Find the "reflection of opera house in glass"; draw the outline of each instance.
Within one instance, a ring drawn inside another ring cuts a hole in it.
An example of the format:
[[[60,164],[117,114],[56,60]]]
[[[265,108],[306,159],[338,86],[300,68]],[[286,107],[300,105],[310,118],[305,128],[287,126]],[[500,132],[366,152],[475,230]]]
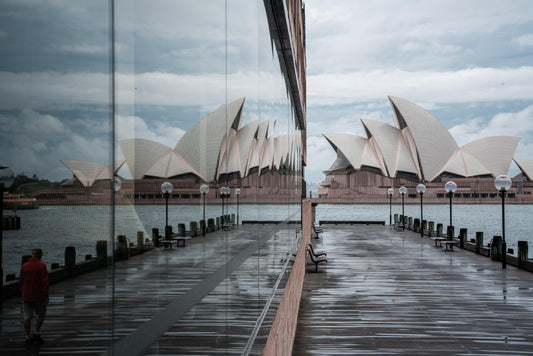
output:
[[[171,199],[178,200],[181,204],[189,202],[197,203],[196,198],[200,198],[200,186],[205,183],[217,186],[221,184],[236,188],[241,188],[241,201],[273,203],[298,198],[297,172],[301,170],[299,156],[301,152],[301,136],[298,134],[274,136],[269,135],[269,121],[253,121],[243,126],[241,124],[241,116],[245,98],[241,98],[219,108],[204,118],[184,134],[173,149],[158,142],[146,139],[126,139],[118,142],[125,159],[115,163],[114,173],[126,164],[133,179],[122,179],[122,188],[117,202],[130,202],[133,198],[137,204],[160,204],[162,197],[160,189],[162,181],[170,181],[174,187]],[[62,160],[61,162],[73,172],[73,179],[63,186],[65,190],[83,187],[96,197],[108,194],[103,187],[109,186],[112,177],[113,167],[108,167],[92,162],[76,160]],[[212,189],[206,199],[217,198],[218,189]]]
[[[478,139],[460,147],[445,127],[436,118],[420,107],[403,99],[395,97],[389,97],[393,110],[395,127],[379,121],[361,119],[367,138],[349,134],[323,134],[337,153],[337,159],[326,172],[326,178],[318,191],[319,197],[328,202],[388,203],[387,188],[405,185],[408,189],[407,197],[417,198],[416,185],[423,181],[427,187],[424,197],[425,203],[447,203],[444,183],[452,178],[459,186],[453,197],[459,198],[458,202],[469,203],[499,203],[498,194],[494,188],[494,177],[508,173],[513,158],[522,173],[513,178],[513,185],[509,194],[509,202],[523,203],[531,203],[533,188],[533,161],[514,157],[519,138],[508,136],[497,136]],[[413,199],[412,203],[418,203],[418,199]]]

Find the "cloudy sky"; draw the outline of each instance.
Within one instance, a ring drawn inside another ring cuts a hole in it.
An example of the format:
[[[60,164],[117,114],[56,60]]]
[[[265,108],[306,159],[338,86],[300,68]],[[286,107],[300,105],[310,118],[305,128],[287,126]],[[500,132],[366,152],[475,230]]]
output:
[[[516,156],[533,160],[533,1],[450,1],[364,1],[342,0],[332,1],[306,0],[308,137],[308,180],[318,182],[324,178],[322,171],[332,165],[336,155],[321,133],[344,132],[365,136],[360,118],[369,118],[393,124],[392,113],[387,96],[397,96],[417,104],[431,113],[449,129],[460,146],[478,138],[496,135],[509,135],[521,137]],[[513,163],[509,174],[515,174],[519,171]]]
[[[388,95],[400,97],[424,107],[447,127],[460,145],[491,135],[521,136],[517,157],[533,159],[533,1],[446,0],[440,1],[306,0],[308,151],[307,182],[320,182],[336,155],[321,133],[347,132],[364,136],[360,118],[376,119],[393,124]],[[225,102],[246,96],[243,124],[255,119],[277,121],[279,131],[290,130],[284,85],[273,56],[262,0],[210,0],[209,5],[195,0],[123,1],[116,1],[117,115],[118,138],[148,138],[173,147],[182,135],[203,117]],[[2,161],[11,165],[17,172],[57,180],[72,176],[58,159],[79,159],[110,164],[110,114],[109,4],[107,0],[2,0],[0,5],[0,150]],[[518,173],[513,164],[510,174]]]

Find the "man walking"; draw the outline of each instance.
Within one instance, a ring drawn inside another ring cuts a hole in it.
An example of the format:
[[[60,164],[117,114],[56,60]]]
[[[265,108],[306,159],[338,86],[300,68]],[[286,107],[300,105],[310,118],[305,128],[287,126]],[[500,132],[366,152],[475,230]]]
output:
[[[20,272],[19,287],[22,295],[24,319],[24,327],[26,336],[25,345],[38,344],[42,344],[43,340],[39,333],[45,317],[49,296],[49,283],[48,272],[45,264],[40,261],[43,254],[41,248],[34,248],[32,251],[32,257],[22,267]],[[30,338],[32,318],[35,312],[36,318],[35,328],[32,336]]]

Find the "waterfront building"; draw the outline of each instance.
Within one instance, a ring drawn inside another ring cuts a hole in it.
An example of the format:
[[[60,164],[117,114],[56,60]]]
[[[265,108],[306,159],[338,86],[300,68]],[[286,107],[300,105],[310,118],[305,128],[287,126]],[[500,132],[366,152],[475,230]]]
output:
[[[389,97],[393,112],[395,127],[376,120],[361,119],[367,137],[341,133],[327,133],[323,135],[337,153],[337,158],[326,172],[326,178],[318,190],[319,197],[331,202],[372,202],[387,203],[387,188],[405,185],[408,189],[408,197],[417,197],[416,186],[420,181],[427,185],[427,190],[424,197],[428,203],[439,203],[444,196],[444,183],[448,180],[455,180],[460,188],[454,195],[458,198],[464,198],[464,203],[489,203],[498,194],[494,192],[494,178],[499,175],[507,175],[513,158],[523,172],[514,178],[515,183],[509,194],[512,202],[531,203],[533,185],[530,181],[531,173],[531,161],[514,157],[520,138],[510,136],[497,136],[482,138],[459,147],[449,131],[430,113],[413,103],[397,97]]]

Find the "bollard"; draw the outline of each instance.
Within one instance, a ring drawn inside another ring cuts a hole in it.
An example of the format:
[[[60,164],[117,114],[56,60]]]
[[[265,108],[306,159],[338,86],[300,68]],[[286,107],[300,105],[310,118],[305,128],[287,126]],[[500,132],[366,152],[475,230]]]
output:
[[[54,270],[59,268],[59,266],[60,268],[59,263],[52,263],[51,265],[51,269]]]
[[[215,231],[215,219],[211,218],[209,218],[208,221],[208,232],[212,232]]]
[[[171,225],[169,225],[165,227],[165,239],[171,239],[173,234],[173,230]]]
[[[436,233],[438,237],[441,237],[443,234],[443,225],[442,223],[438,223],[437,226],[437,231]]]
[[[14,273],[12,274],[7,274],[6,277],[6,282],[16,281],[15,280],[17,279],[15,274]]]
[[[142,231],[138,231],[137,234],[137,245],[142,248],[144,244],[144,232]]]
[[[234,224],[235,224],[235,215],[233,212],[231,215],[231,223]]]
[[[416,232],[420,232],[420,219],[418,218],[416,218],[414,219],[413,230]]]
[[[493,238],[491,244],[491,251],[490,256],[491,254],[491,260],[497,261],[501,261],[502,252],[501,251],[502,246],[501,245],[502,240],[501,236],[493,236]]]
[[[528,257],[528,242],[526,241],[518,241],[518,245],[517,258],[518,258],[517,265],[518,268],[524,268],[525,262],[527,261]]]
[[[85,261],[93,260],[92,259],[92,255],[90,254],[86,254],[85,257]]]
[[[428,231],[428,236],[432,236],[434,232],[434,222],[432,221],[431,220],[428,224],[428,228],[427,233]]]
[[[413,219],[412,217],[408,217],[407,222],[408,226],[408,230],[412,230],[413,228]]]
[[[448,226],[447,229],[447,240],[452,240],[454,237],[454,226]]]
[[[70,274],[73,274],[76,262],[76,251],[74,246],[67,246],[65,249],[65,267],[66,271]]]
[[[204,220],[200,220],[199,223],[200,231],[203,235],[204,232],[207,232],[206,227],[206,221]]]
[[[475,245],[476,243],[475,251],[478,255],[479,254],[483,245],[483,232],[478,232],[480,231],[476,232]]]
[[[398,224],[399,222],[399,218],[398,214],[394,214],[394,224]]]
[[[186,231],[185,224],[183,223],[179,223],[178,226],[178,236],[183,237],[185,237]]]
[[[427,234],[428,229],[427,228],[427,220],[422,220],[422,231],[424,235]]]
[[[219,230],[220,228],[220,217],[216,217],[216,230]]]
[[[127,238],[126,235],[119,235],[118,238],[118,258],[121,259],[128,259],[129,255]]]
[[[191,221],[189,225],[190,225],[190,236],[196,236],[197,234],[197,222],[195,221]]]
[[[24,255],[22,256],[21,265],[25,265],[24,264],[29,261],[29,259],[33,256],[31,255]]]
[[[99,264],[102,265],[107,265],[107,241],[105,240],[98,240],[96,246],[97,259]]]
[[[459,234],[460,242],[460,248],[464,248],[465,243],[467,240],[467,229],[465,228],[460,228],[460,236]]]

